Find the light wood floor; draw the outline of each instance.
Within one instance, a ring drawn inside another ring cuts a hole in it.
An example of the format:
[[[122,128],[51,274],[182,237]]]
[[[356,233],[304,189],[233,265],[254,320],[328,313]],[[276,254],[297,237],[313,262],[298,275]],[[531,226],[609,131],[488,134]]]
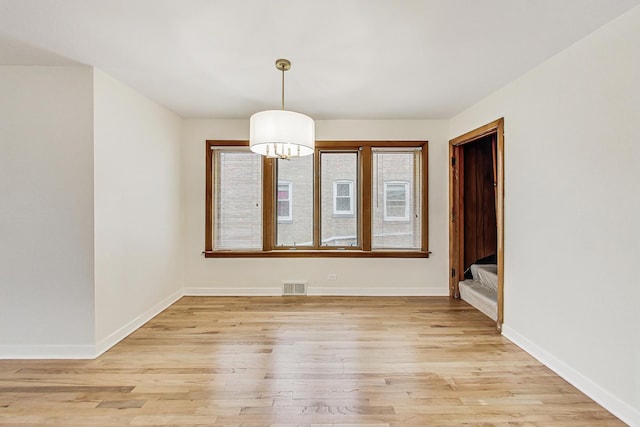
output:
[[[0,426],[106,426],[123,425],[146,426],[503,426],[624,426],[619,420],[494,331],[494,323],[462,301],[445,298],[255,297],[184,297],[95,361],[0,361]]]

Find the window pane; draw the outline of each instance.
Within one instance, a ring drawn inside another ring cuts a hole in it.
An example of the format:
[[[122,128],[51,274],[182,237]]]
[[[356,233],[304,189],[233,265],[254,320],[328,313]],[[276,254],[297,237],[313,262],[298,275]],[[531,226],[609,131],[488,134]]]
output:
[[[358,236],[357,203],[354,203],[357,198],[354,184],[357,180],[358,168],[358,156],[356,152],[339,153],[335,152],[321,152],[321,189],[320,193],[321,199],[320,213],[321,219],[321,246],[359,246]]]
[[[380,149],[373,149],[372,192],[372,249],[421,249],[421,211],[420,200],[422,176],[421,151],[408,149],[404,150]]]
[[[385,216],[387,220],[391,220],[395,219],[398,220],[407,220],[408,218],[406,212],[406,203],[404,202],[387,201],[386,212]]]
[[[336,190],[336,192],[338,197],[347,197],[350,195],[349,192],[350,187],[349,183],[336,183],[337,192]]]
[[[290,217],[290,204],[288,200],[279,200],[278,203],[278,219],[285,219]]]
[[[278,187],[278,199],[279,201],[284,200],[289,200],[289,185],[288,183],[286,184],[279,184]]]
[[[295,157],[288,160],[277,159],[278,201],[278,219],[276,229],[276,246],[313,246],[313,155],[302,157]],[[287,202],[282,202],[284,194],[280,197],[281,189],[284,193],[284,185],[288,186]],[[287,213],[283,212],[286,204]]]
[[[399,201],[403,203],[406,199],[406,184],[387,184],[387,201]]]
[[[213,223],[213,243],[214,249],[235,249],[239,250],[256,249],[262,249],[262,157],[245,149],[221,149],[214,151],[212,169],[212,173],[214,181],[213,210],[214,214]]]
[[[349,212],[351,207],[350,206],[351,203],[350,198],[346,197],[338,197],[336,200],[336,211],[341,212]]]

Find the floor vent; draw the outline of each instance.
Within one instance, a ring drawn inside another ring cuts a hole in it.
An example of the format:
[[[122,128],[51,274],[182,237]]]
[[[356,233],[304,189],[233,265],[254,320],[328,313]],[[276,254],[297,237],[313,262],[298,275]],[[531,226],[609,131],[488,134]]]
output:
[[[306,295],[307,291],[307,282],[283,282],[283,296],[292,295]]]

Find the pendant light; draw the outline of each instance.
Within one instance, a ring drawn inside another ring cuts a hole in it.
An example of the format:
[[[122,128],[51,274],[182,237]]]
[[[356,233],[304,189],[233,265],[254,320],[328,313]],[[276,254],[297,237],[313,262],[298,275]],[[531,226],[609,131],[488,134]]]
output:
[[[313,154],[315,141],[315,125],[313,119],[301,113],[290,111],[284,109],[284,72],[291,68],[291,62],[286,59],[278,59],[275,64],[277,69],[282,72],[282,98],[280,110],[267,110],[253,114],[250,118],[250,147],[251,151],[270,158],[289,159],[293,157],[305,156]]]

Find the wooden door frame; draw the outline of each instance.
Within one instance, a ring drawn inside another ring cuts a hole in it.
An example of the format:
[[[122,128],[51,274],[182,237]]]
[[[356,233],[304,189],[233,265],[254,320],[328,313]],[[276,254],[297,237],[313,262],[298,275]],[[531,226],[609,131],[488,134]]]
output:
[[[462,146],[486,136],[494,134],[497,140],[496,155],[496,197],[497,250],[498,288],[497,315],[497,329],[501,331],[504,318],[504,117],[492,122],[450,140],[449,149],[449,231],[450,298],[459,298],[459,291],[458,284],[460,280],[464,280],[464,264],[463,243],[459,240],[464,237],[461,228],[463,224],[463,212],[460,208],[463,203],[464,192],[460,185],[463,172],[456,164],[456,160],[462,151]]]

